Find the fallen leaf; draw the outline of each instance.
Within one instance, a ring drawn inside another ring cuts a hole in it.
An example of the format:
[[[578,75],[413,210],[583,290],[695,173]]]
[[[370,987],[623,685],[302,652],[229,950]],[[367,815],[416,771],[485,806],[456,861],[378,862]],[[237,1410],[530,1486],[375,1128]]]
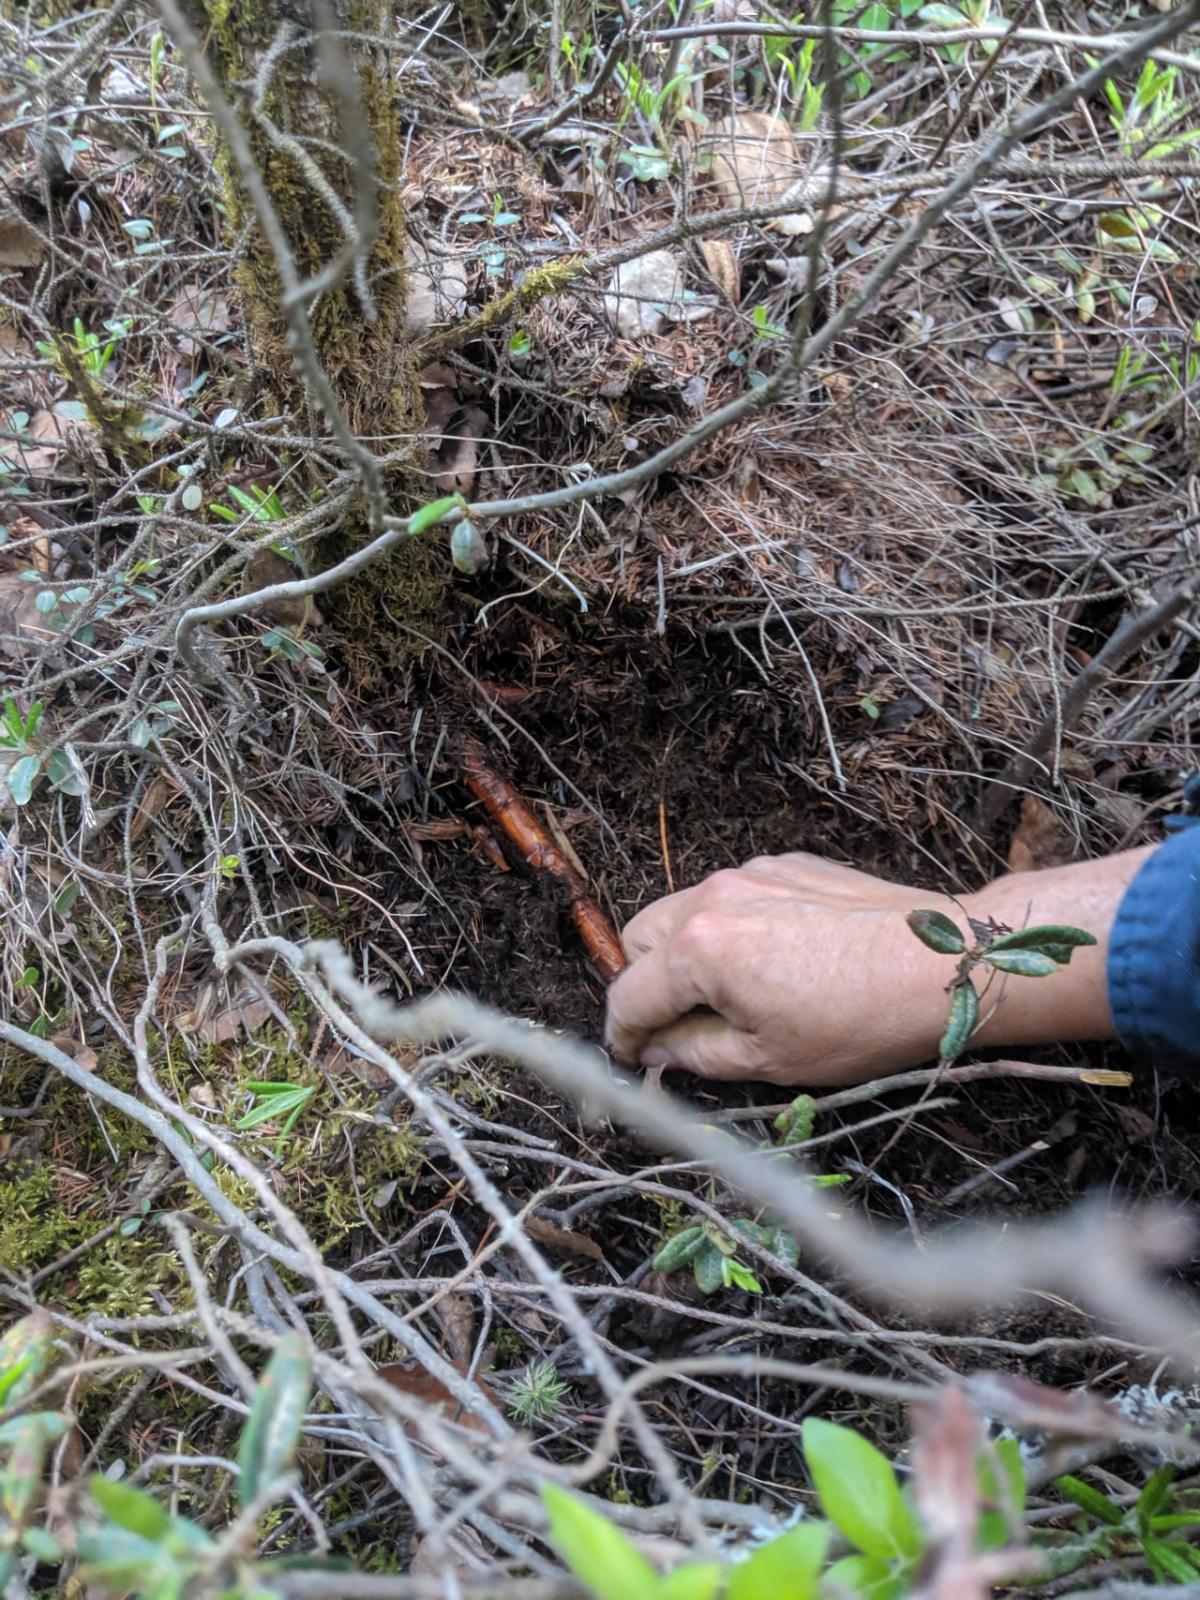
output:
[[[379,1376],[399,1391],[415,1399],[441,1410],[447,1419],[453,1421],[470,1430],[486,1434],[491,1431],[483,1420],[465,1409],[441,1380],[427,1372],[414,1360],[380,1366],[376,1369]],[[477,1373],[470,1381],[492,1405],[498,1405],[497,1398],[487,1383]],[[465,1377],[469,1369],[466,1361],[452,1360],[449,1365]]]
[[[1027,872],[1066,864],[1074,857],[1074,840],[1055,812],[1040,797],[1027,792],[1023,797],[1019,821],[1011,842],[1007,860],[1008,871]]]
[[[563,1228],[535,1215],[529,1215],[524,1218],[524,1227],[527,1234],[537,1242],[560,1252],[588,1258],[603,1266],[607,1264],[603,1251],[596,1241],[581,1233]]]
[[[408,332],[421,335],[436,323],[448,321],[461,314],[466,304],[467,282],[464,270],[456,260],[435,255],[418,241],[410,239],[407,244],[405,262],[407,289],[405,313]]]
[[[794,198],[800,207],[809,197],[809,183],[793,130],[783,119],[758,112],[742,111],[713,121],[701,147],[711,153],[711,173],[724,206],[765,206]],[[810,210],[800,209],[771,220],[768,226],[789,236],[811,232],[814,224]]]
[[[176,783],[166,774],[158,773],[151,781],[142,795],[137,812],[130,825],[130,840],[135,843],[142,836],[169,802],[179,792]]]
[[[0,267],[23,268],[37,265],[43,257],[44,247],[38,235],[20,215],[14,212],[0,218]]]
[[[264,1024],[273,1015],[270,1006],[260,998],[253,998],[205,1015],[201,1007],[175,1017],[175,1028],[182,1033],[196,1036],[208,1043],[223,1043],[253,1031]]]
[[[441,442],[433,455],[436,486],[440,493],[470,495],[474,485],[477,460],[477,442],[482,436],[488,421],[487,415],[479,407],[469,406],[460,409],[447,426]]]
[[[740,301],[741,289],[740,266],[735,252],[730,242],[724,239],[704,239],[699,242],[700,252],[710,279],[730,303],[736,305]]]
[[[104,457],[93,426],[79,401],[60,401],[50,408],[39,408],[34,411],[20,441],[4,441],[0,446],[0,454],[32,478],[43,477],[54,471],[63,455],[81,463],[94,462],[103,465]]]
[[[225,295],[206,289],[196,283],[187,283],[181,287],[167,314],[169,320],[180,332],[181,336],[177,343],[181,353],[190,358],[201,349],[201,342],[210,342],[216,337],[228,331],[230,326],[230,302]]]
[[[37,609],[38,584],[23,581],[17,572],[2,572],[0,576],[0,655],[10,662],[18,662],[25,653],[21,646],[42,646],[54,636],[44,617]]]
[[[604,302],[606,314],[617,332],[627,338],[658,335],[669,320],[677,320],[682,311],[683,276],[681,259],[671,251],[656,250],[621,265],[614,271]]]
[[[434,1309],[446,1337],[446,1344],[453,1361],[469,1364],[474,1347],[476,1324],[474,1305],[470,1297],[460,1293],[448,1293],[438,1300]]]

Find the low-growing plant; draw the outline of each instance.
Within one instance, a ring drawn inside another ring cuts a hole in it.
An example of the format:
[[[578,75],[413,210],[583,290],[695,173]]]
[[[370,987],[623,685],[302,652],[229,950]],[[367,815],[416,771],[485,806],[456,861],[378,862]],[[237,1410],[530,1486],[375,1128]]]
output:
[[[289,1135],[295,1126],[304,1108],[316,1093],[316,1085],[298,1085],[283,1081],[249,1080],[243,1085],[255,1098],[257,1103],[233,1125],[239,1131],[248,1131],[265,1123],[283,1119],[274,1152],[276,1159],[280,1156]],[[237,857],[225,857],[225,861],[236,861]]]
[[[569,1390],[569,1384],[559,1378],[556,1365],[549,1361],[531,1362],[512,1383],[508,1399],[508,1410],[513,1419],[524,1426],[553,1419]]]
[[[44,703],[35,701],[26,713],[22,713],[15,699],[9,696],[5,701],[0,726],[0,749],[14,752],[17,757],[6,773],[6,785],[14,803],[21,807],[30,801],[40,777],[45,776],[53,788],[63,793],[77,796],[83,791],[78,778],[65,751],[58,749],[47,751],[40,732]]]
[[[818,1595],[843,1593],[869,1600],[896,1600],[910,1590],[927,1545],[926,1535],[888,1457],[854,1430],[817,1418],[807,1418],[802,1429],[802,1451],[824,1520],[808,1518],[734,1562],[685,1563],[661,1575],[610,1518],[557,1486],[542,1487],[552,1541],[573,1572],[597,1600],[818,1600]],[[1010,1525],[1020,1519],[1025,1503],[1025,1477],[1017,1442],[1003,1439],[981,1451],[976,1462],[982,1511],[974,1538],[979,1552],[1001,1549],[1010,1542]],[[852,1551],[830,1558],[835,1531]]]

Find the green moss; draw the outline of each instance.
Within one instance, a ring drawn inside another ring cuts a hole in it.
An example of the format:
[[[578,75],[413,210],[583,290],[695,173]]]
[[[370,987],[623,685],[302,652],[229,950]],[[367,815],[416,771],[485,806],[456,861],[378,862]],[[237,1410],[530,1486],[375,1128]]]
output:
[[[78,1288],[66,1303],[79,1316],[98,1315],[125,1317],[145,1314],[158,1310],[152,1290],[170,1290],[169,1297],[176,1310],[183,1309],[191,1302],[191,1292],[178,1261],[160,1230],[151,1226],[138,1236],[128,1237],[117,1232],[83,1258],[76,1268]]]
[[[20,1164],[23,1168],[8,1181],[0,1184],[0,1267],[16,1274],[33,1273],[76,1246],[98,1229],[99,1223],[70,1213],[60,1199],[57,1181],[51,1168],[43,1164]]]

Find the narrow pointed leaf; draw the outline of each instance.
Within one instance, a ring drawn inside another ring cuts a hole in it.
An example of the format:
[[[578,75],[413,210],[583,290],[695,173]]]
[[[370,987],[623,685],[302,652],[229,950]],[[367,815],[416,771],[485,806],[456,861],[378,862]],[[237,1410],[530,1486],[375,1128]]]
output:
[[[542,1486],[542,1499],[547,1513],[551,1540],[576,1577],[600,1600],[656,1600],[658,1579],[654,1570],[623,1532],[600,1513],[556,1485],[546,1484]]]
[[[946,1029],[939,1044],[939,1057],[945,1060],[954,1060],[966,1046],[977,1024],[979,1011],[979,997],[970,979],[956,985],[952,992]]]
[[[418,534],[437,524],[444,517],[454,511],[462,511],[466,509],[466,502],[460,494],[438,499],[420,508],[408,518],[408,532],[412,535]]]
[[[1042,977],[1051,975],[1059,970],[1059,963],[1051,956],[1041,950],[1027,949],[1012,949],[999,951],[991,950],[985,953],[984,960],[995,969],[1008,974],[1026,977]]]
[[[1109,1526],[1119,1526],[1124,1520],[1124,1513],[1116,1503],[1093,1486],[1071,1475],[1063,1475],[1054,1480],[1055,1487],[1068,1499],[1097,1520]]]
[[[726,1600],[814,1600],[818,1590],[818,1581],[829,1539],[829,1527],[823,1522],[807,1521],[758,1549],[746,1560],[735,1565],[730,1571]]]
[[[952,955],[962,955],[966,949],[966,943],[957,925],[944,913],[934,910],[917,910],[907,914],[906,921],[910,929],[923,944],[938,953]]]
[[[238,1448],[239,1494],[242,1505],[249,1505],[264,1487],[284,1473],[292,1465],[311,1391],[312,1367],[306,1343],[298,1333],[288,1333],[280,1341],[256,1389],[249,1416],[243,1430]]]
[[[302,1108],[314,1092],[312,1085],[292,1088],[287,1091],[270,1095],[233,1125],[238,1131],[246,1131],[266,1122],[285,1116],[288,1112]]]
[[[805,1458],[823,1510],[851,1543],[866,1554],[886,1560],[917,1555],[922,1545],[915,1517],[903,1497],[895,1472],[886,1456],[853,1430],[811,1416],[803,1424],[802,1441]]]

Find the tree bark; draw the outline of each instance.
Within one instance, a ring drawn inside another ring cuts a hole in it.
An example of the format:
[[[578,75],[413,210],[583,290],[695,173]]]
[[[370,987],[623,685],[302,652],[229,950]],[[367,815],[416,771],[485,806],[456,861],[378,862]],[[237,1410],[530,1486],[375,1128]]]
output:
[[[386,40],[396,35],[389,0],[292,0],[192,0],[208,58],[248,132],[254,155],[303,279],[322,273],[346,245],[345,219],[359,212],[363,184],[373,186],[377,227],[366,270],[375,316],[367,315],[351,270],[309,306],[315,349],[347,422],[356,433],[390,454],[408,451],[387,473],[391,509],[404,515],[427,497],[422,486],[424,407],[405,327],[405,215],[401,194],[401,129]],[[414,539],[362,575],[335,598],[328,618],[358,683],[382,682],[412,647],[399,645],[379,603],[425,630],[434,622],[446,581],[435,543]],[[252,350],[274,400],[317,436],[324,430],[289,354],[276,259],[247,202],[227,152],[219,158],[230,244],[238,249],[236,279]],[[334,31],[353,105],[349,114],[316,48],[309,35]],[[338,559],[366,537],[365,521],[351,518],[319,553],[321,566]]]

